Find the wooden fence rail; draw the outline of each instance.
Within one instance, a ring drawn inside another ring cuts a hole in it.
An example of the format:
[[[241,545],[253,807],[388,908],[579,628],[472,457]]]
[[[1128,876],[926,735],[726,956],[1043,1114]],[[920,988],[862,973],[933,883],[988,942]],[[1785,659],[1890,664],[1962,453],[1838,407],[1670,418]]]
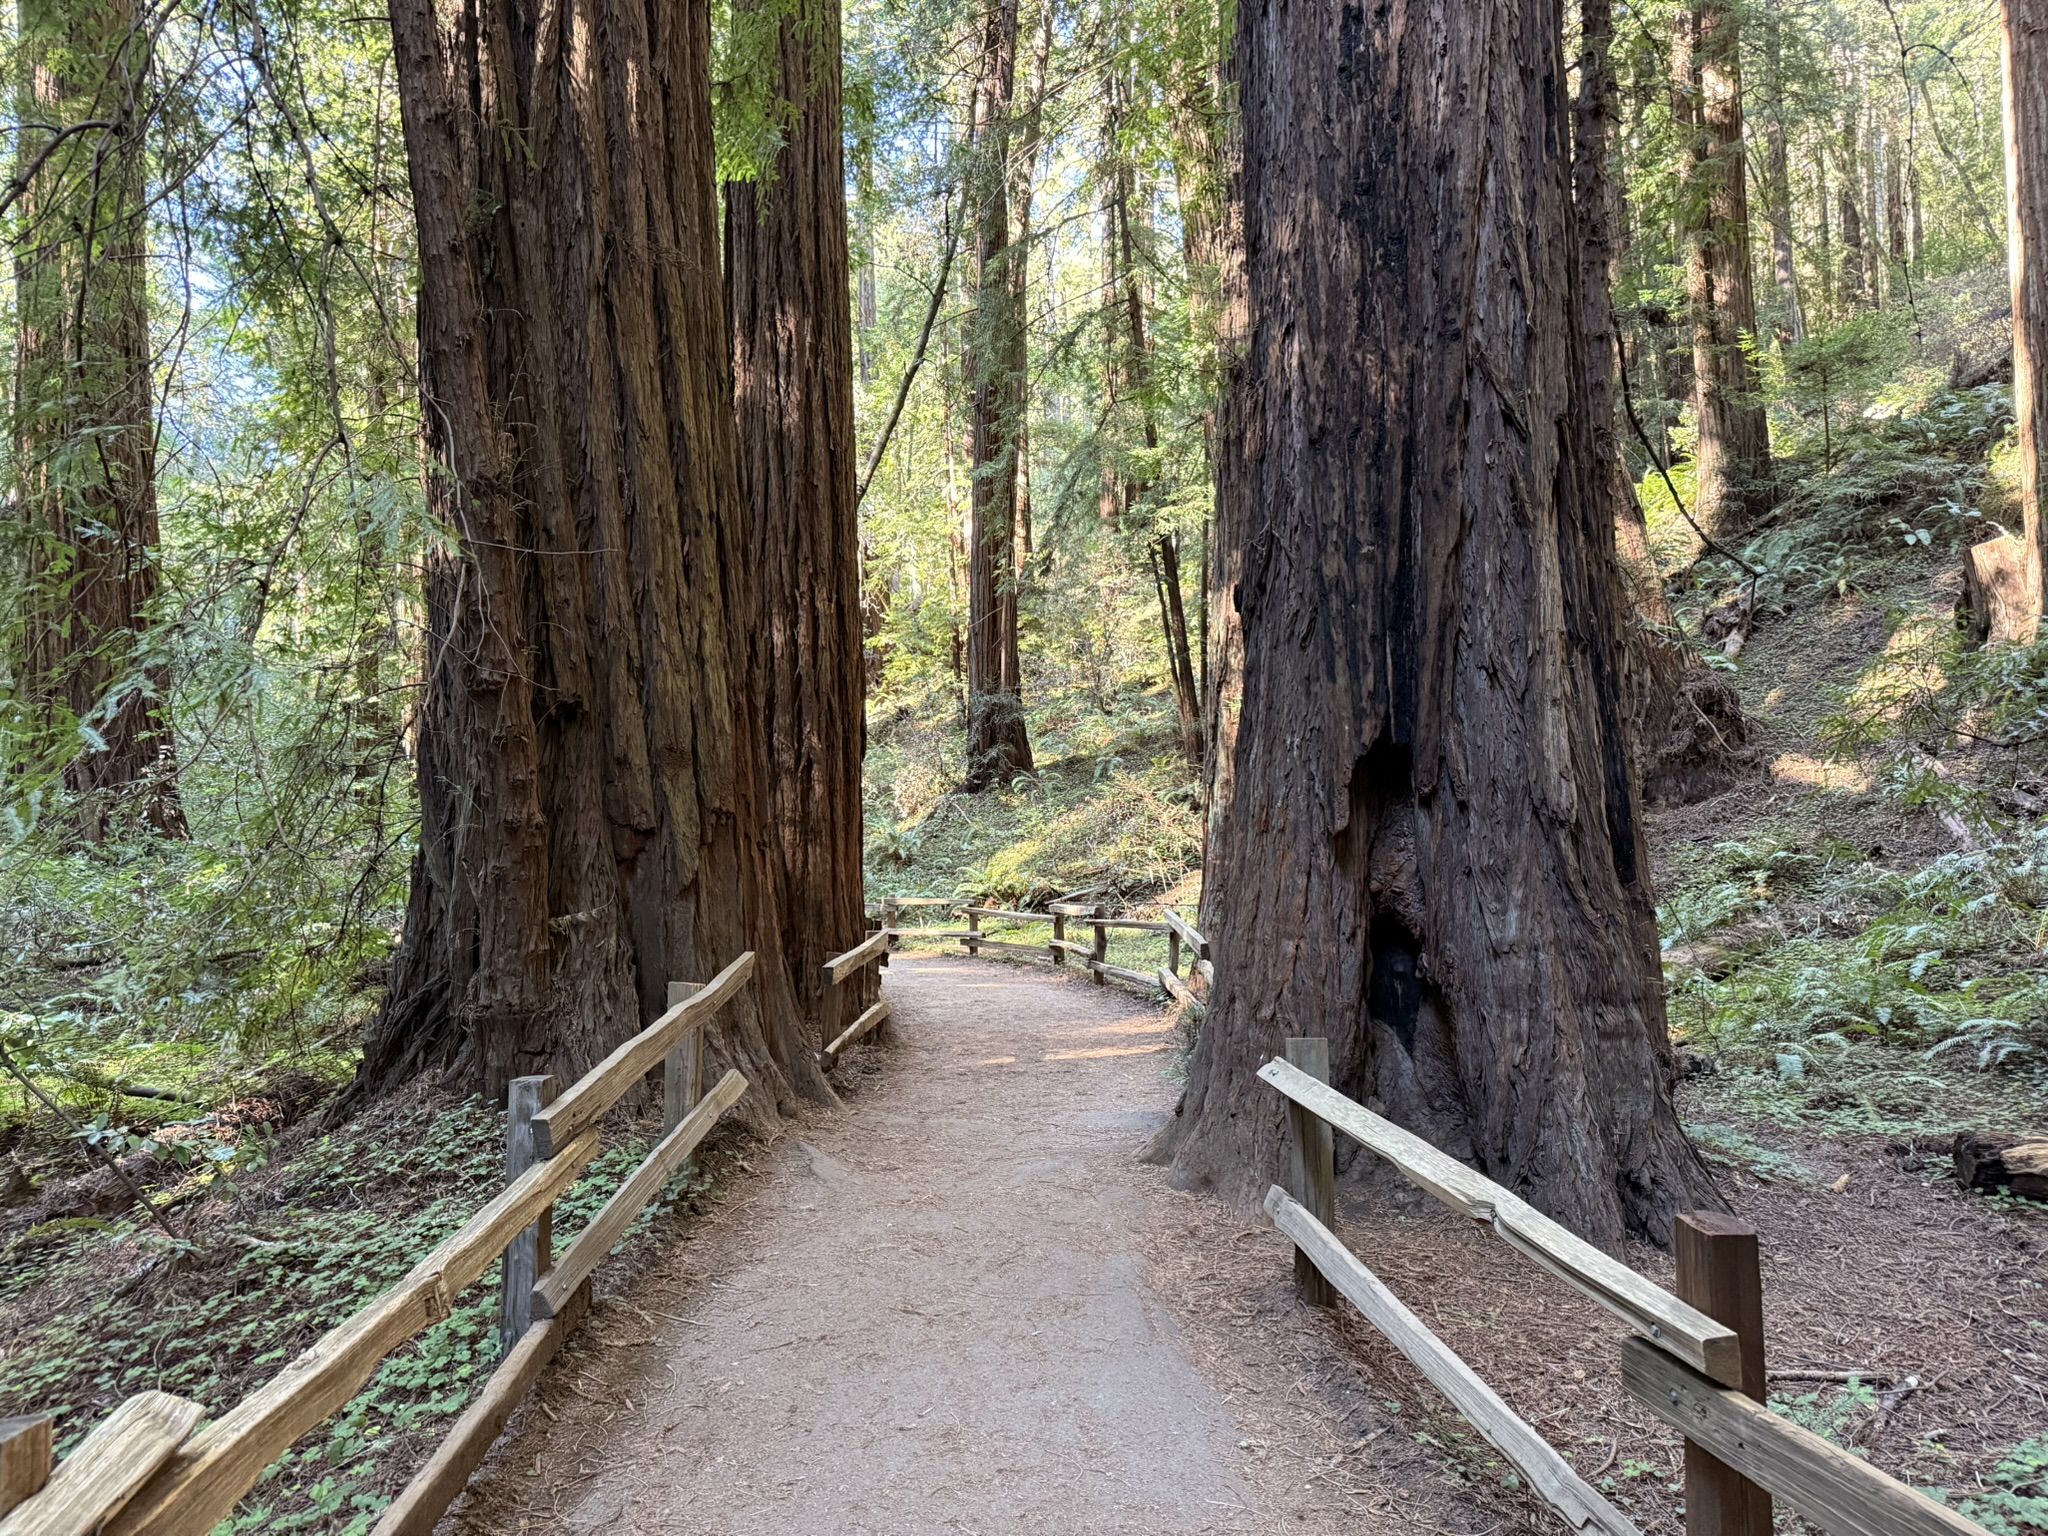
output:
[[[1058,968],[1077,960],[1098,984],[1117,980],[1148,993],[1162,991],[1201,1016],[1214,978],[1206,941],[1187,919],[1167,908],[1159,919],[1111,917],[1101,905],[1054,901],[1042,912],[974,904],[953,904],[941,898],[885,898],[882,907],[885,930],[893,939],[957,941],[970,957],[985,952],[1027,960],[1046,960]],[[1111,963],[1107,957],[1108,936],[1114,931],[1167,936],[1169,951],[1168,965],[1149,972]],[[965,916],[967,928],[911,928],[894,926],[899,910],[912,906],[947,906]],[[991,937],[983,925],[986,921],[1018,925],[1051,925],[1051,939],[1029,943]],[[1081,943],[1068,937],[1070,924],[1091,931],[1092,943]],[[1186,980],[1181,975],[1183,952],[1189,955]],[[1197,981],[1204,990],[1200,996],[1192,988]]]
[[[820,1056],[821,1063],[828,1072],[836,1063],[839,1053],[886,1022],[890,1016],[890,1006],[886,999],[879,999],[863,1011],[842,1030],[834,1031],[844,1008],[839,987],[874,963],[886,967],[894,933],[885,918],[883,926],[854,948],[825,962],[823,969],[828,1001],[825,1019],[821,1025],[821,1037],[828,1040]]]
[[[590,1274],[748,1083],[732,1071],[706,1096],[696,1091],[700,1031],[751,977],[754,957],[749,951],[702,987],[672,983],[669,1009],[556,1098],[547,1078],[516,1079],[508,1106],[508,1185],[400,1280],[321,1338],[225,1415],[201,1427],[201,1406],[161,1393],[142,1393],[123,1403],[53,1470],[48,1417],[0,1422],[0,1536],[207,1536],[284,1451],[355,1397],[390,1352],[451,1313],[454,1298],[502,1257],[505,1358],[433,1457],[379,1520],[374,1536],[427,1536],[588,1304]],[[665,1063],[666,1134],[561,1257],[551,1263],[551,1211],[600,1150],[600,1118],[650,1071]]]
[[[1623,1389],[1686,1437],[1685,1526],[1688,1536],[1771,1536],[1771,1495],[1782,1497],[1814,1525],[1837,1536],[1985,1536],[1982,1527],[1781,1417],[1758,1400],[1764,1389],[1761,1300],[1754,1229],[1714,1212],[1681,1216],[1679,1284],[1686,1297],[1671,1295],[1482,1175],[1327,1085],[1327,1041],[1289,1040],[1289,1060],[1269,1060],[1258,1074],[1290,1102],[1293,1190],[1272,1188],[1265,1203],[1269,1216],[1294,1242],[1305,1296],[1321,1301],[1325,1282],[1354,1303],[1526,1477],[1529,1483],[1573,1528],[1629,1536],[1636,1531],[1373,1275],[1334,1235],[1332,1128],[1348,1135],[1454,1210],[1490,1225],[1505,1241],[1621,1318],[1637,1335],[1622,1346]]]

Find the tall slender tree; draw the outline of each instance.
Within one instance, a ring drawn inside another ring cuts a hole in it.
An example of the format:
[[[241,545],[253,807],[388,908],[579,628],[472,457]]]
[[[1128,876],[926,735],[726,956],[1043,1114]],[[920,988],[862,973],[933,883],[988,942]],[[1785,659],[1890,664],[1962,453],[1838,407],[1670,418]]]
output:
[[[1363,12],[1338,0],[1243,0],[1238,13],[1250,339],[1234,393],[1241,449],[1223,461],[1221,525],[1238,549],[1245,674],[1234,787],[1210,856],[1217,989],[1195,1049],[1184,1104],[1157,1147],[1182,1180],[1253,1200],[1280,1165],[1285,1120],[1254,1071],[1306,1017],[1331,1036],[1333,1079],[1605,1243],[1632,1229],[1668,1237],[1674,1207],[1716,1198],[1675,1117],[1652,905],[1621,716],[1613,533],[1584,399],[1578,252],[1567,149],[1555,108],[1566,92],[1558,7],[1549,0],[1401,1]]]
[[[2002,8],[2005,154],[2007,179],[2008,257],[2014,328],[2014,387],[2023,524],[2020,579],[2023,613],[1993,638],[2031,641],[2048,601],[2044,588],[2044,500],[2048,493],[2048,313],[2048,27],[2028,0],[2004,0]]]
[[[1774,503],[1767,416],[1745,345],[1754,344],[1756,319],[1749,238],[1740,51],[1740,13],[1731,0],[1693,0],[1677,14],[1673,39],[1674,113],[1685,136],[1681,164],[1681,204],[1685,225],[1688,307],[1694,343],[1697,513],[1710,532],[1740,532],[1758,521]]]
[[[763,792],[781,890],[782,946],[805,1017],[824,1020],[823,960],[854,945],[864,929],[861,774],[864,680],[853,404],[853,359],[842,119],[839,0],[804,0],[776,29],[773,90],[784,140],[759,180],[727,184],[727,278],[741,466],[750,511],[748,560],[762,585],[749,684],[762,712],[765,737]]]
[[[136,0],[24,0],[19,9],[21,83],[15,283],[17,311],[13,434],[25,575],[17,674],[39,736],[54,740],[87,837],[101,839],[124,804],[161,832],[182,836],[185,826],[175,779],[164,667],[147,662],[138,643],[150,627],[159,535],[155,475],[155,401],[149,333],[148,171],[145,153],[153,38]]]
[[[1769,95],[1766,129],[1767,190],[1774,278],[1780,294],[1785,338],[1795,344],[1805,338],[1805,322],[1799,295],[1793,233],[1792,195],[1785,97],[1782,21],[1774,15],[1764,18],[1767,87]]]
[[[977,150],[970,173],[975,181],[976,295],[966,372],[971,393],[970,553],[967,652],[968,726],[965,782],[972,791],[986,788],[1034,767],[1022,702],[1016,550],[1019,445],[1023,414],[1024,315],[1021,283],[1011,269],[1018,255],[1010,220],[1010,157],[1013,143],[1019,0],[993,0],[982,19],[982,64],[974,99]]]
[[[390,15],[419,241],[421,373],[430,502],[448,542],[427,573],[427,660],[419,720],[420,845],[392,990],[368,1040],[359,1085],[367,1090],[449,1062],[493,1094],[522,1072],[580,1073],[665,1005],[669,980],[704,980],[744,950],[757,951],[756,975],[710,1043],[765,1091],[747,1101],[762,1116],[795,1093],[827,1094],[787,984],[749,677],[757,601],[741,482],[723,299],[710,106],[709,7],[519,0],[478,11],[447,0],[395,0]]]

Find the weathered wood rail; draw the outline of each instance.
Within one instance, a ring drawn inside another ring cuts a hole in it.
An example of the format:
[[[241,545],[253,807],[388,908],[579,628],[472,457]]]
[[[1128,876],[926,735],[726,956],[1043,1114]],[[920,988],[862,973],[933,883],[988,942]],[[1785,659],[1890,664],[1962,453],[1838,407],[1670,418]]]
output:
[[[891,1013],[887,999],[878,999],[835,1035],[833,1030],[844,1009],[840,987],[871,965],[886,966],[893,935],[886,923],[859,945],[825,962],[823,969],[828,1001],[821,1037],[828,1039],[819,1059],[828,1072],[835,1064],[840,1052],[887,1021]]]
[[[331,1330],[225,1415],[201,1426],[202,1406],[161,1392],[138,1393],[111,1413],[53,1470],[49,1415],[0,1421],[0,1536],[208,1536],[283,1452],[352,1399],[391,1352],[450,1314],[455,1297],[502,1258],[502,1363],[426,1464],[381,1516],[372,1536],[428,1536],[545,1366],[587,1310],[591,1273],[749,1084],[731,1070],[707,1093],[701,1092],[701,1031],[751,979],[755,956],[748,951],[703,986],[671,982],[669,1008],[558,1097],[548,1076],[516,1079],[507,1098],[507,1186],[398,1282]],[[558,1258],[552,1256],[552,1209],[599,1151],[601,1117],[658,1065],[664,1070],[664,1131],[660,1141]]]
[[[1985,1536],[1982,1527],[1773,1412],[1764,1403],[1761,1290],[1755,1229],[1715,1212],[1680,1216],[1677,1296],[1662,1289],[1479,1173],[1328,1086],[1328,1041],[1305,1038],[1288,1041],[1288,1057],[1267,1062],[1258,1075],[1287,1099],[1292,1128],[1291,1190],[1273,1186],[1264,1204],[1269,1217],[1296,1245],[1297,1276],[1309,1301],[1328,1306],[1341,1293],[1425,1374],[1570,1526],[1608,1536],[1637,1536],[1637,1528],[1617,1511],[1391,1292],[1335,1234],[1333,1130],[1349,1136],[1455,1211],[1490,1226],[1504,1241],[1623,1320],[1636,1334],[1622,1345],[1623,1389],[1686,1438],[1685,1528],[1689,1536],[1772,1536],[1772,1496],[1782,1497],[1810,1523],[1837,1536]]]
[[[1099,905],[1056,901],[1041,912],[946,901],[942,898],[887,898],[882,909],[883,930],[893,938],[958,943],[968,955],[993,954],[1065,967],[1071,958],[1087,970],[1098,985],[1114,980],[1149,993],[1163,992],[1201,1015],[1214,975],[1207,942],[1186,918],[1167,907],[1159,919],[1114,917]],[[1112,931],[1167,936],[1168,965],[1147,971],[1111,963],[1106,955]],[[949,907],[966,917],[967,928],[900,927],[895,924],[901,908],[912,907]],[[983,925],[990,922],[1019,926],[1051,926],[1050,940],[1029,943],[991,937]],[[1069,939],[1069,926],[1092,933],[1092,942],[1085,944]],[[1188,957],[1187,978],[1180,975],[1184,953]]]

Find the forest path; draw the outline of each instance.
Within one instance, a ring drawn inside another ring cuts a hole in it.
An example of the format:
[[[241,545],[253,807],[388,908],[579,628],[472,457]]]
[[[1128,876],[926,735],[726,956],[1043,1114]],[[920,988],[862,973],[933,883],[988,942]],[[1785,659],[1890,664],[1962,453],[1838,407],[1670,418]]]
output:
[[[843,1112],[818,1115],[779,1141],[737,1189],[731,1217],[694,1228],[599,1315],[639,1336],[574,1349],[539,1400],[484,1470],[450,1528],[461,1532],[780,1533],[1362,1531],[1361,1510],[1266,1460],[1261,1425],[1233,1411],[1247,1390],[1270,1401],[1296,1377],[1284,1361],[1266,1387],[1246,1379],[1281,1341],[1265,1336],[1251,1365],[1191,1348],[1171,1306],[1148,1280],[1148,1234],[1157,1239],[1163,1205],[1187,1206],[1137,1154],[1173,1109],[1169,1018],[1126,995],[1022,968],[958,958],[902,955],[883,973],[896,1037]],[[1215,1232],[1179,1225],[1176,1247],[1214,1250]],[[1224,1237],[1245,1224],[1222,1215]]]

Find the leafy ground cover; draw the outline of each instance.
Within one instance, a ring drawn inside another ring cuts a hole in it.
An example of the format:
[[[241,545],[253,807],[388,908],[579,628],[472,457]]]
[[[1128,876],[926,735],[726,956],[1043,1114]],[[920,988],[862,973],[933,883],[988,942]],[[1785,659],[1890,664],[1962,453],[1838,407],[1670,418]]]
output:
[[[61,1454],[129,1394],[154,1388],[193,1398],[217,1414],[262,1383],[310,1343],[387,1288],[503,1185],[503,1114],[474,1099],[458,1102],[424,1088],[386,1102],[336,1131],[309,1122],[266,1141],[267,1157],[140,1175],[167,1210],[168,1234],[135,1213],[22,1221],[34,1208],[18,1209],[0,1275],[0,1414],[54,1410]],[[364,1531],[480,1388],[498,1361],[496,1269],[457,1297],[451,1315],[393,1354],[350,1404],[272,1467],[221,1531]],[[571,1240],[649,1150],[651,1124],[628,1119],[556,1211],[557,1247]],[[632,1228],[631,1249],[713,1199],[711,1176],[701,1169],[680,1172]]]

